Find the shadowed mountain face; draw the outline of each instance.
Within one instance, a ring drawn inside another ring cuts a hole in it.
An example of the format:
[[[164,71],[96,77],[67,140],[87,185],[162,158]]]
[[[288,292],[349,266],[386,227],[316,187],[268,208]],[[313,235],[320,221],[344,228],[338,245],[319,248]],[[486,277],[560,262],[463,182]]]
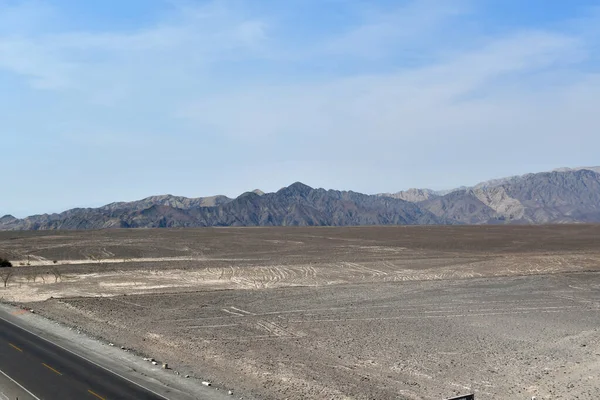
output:
[[[193,204],[203,204],[200,200],[161,196],[145,199],[139,202],[123,203],[115,203],[95,209],[74,209],[58,214],[32,216],[21,220],[8,216],[0,220],[0,229],[24,229],[28,230],[127,228],[227,226],[332,226],[355,225],[406,225],[451,223],[442,217],[438,217],[414,204],[398,199],[366,195],[358,193],[319,189],[314,189],[301,183],[296,183],[273,193],[263,194],[259,191],[247,192],[233,200],[224,201],[220,204],[208,207]]]
[[[367,195],[349,191],[315,189],[298,182],[273,193],[264,193],[259,190],[245,193],[235,199],[219,196],[193,199],[168,195],[150,197],[139,201],[114,203],[98,208],[74,209],[58,214],[47,214],[18,219],[8,215],[0,218],[0,230],[101,229],[106,228],[196,227],[215,226],[334,226],[367,225],[464,224],[600,222],[600,173],[598,168],[585,169],[567,169],[495,180],[445,193],[422,189],[414,189],[394,194]]]
[[[591,170],[578,170],[570,172],[555,172],[531,175],[524,179],[512,185],[507,185],[506,192],[509,196],[521,202],[525,210],[522,219],[527,222],[541,223],[556,222],[574,222],[579,221],[600,222],[600,174]]]

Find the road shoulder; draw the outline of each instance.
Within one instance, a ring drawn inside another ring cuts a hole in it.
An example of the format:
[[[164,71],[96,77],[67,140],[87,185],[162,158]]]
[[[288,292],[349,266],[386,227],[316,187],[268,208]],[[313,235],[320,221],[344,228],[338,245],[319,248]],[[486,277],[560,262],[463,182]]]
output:
[[[89,337],[84,334],[38,315],[20,308],[0,303],[0,318],[32,333],[86,359],[91,362],[143,387],[171,400],[186,400],[201,399],[212,400],[231,399],[231,397],[214,389],[202,387],[200,382],[196,382],[192,379],[186,379],[169,370],[164,370],[147,362],[130,352]],[[17,393],[15,388],[11,392]],[[0,400],[4,400],[1,396]]]

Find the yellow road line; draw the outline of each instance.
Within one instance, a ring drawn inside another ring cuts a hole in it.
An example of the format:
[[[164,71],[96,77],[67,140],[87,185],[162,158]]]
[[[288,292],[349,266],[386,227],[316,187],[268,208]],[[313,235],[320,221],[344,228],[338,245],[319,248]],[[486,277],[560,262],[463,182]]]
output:
[[[15,345],[11,343],[8,344],[16,350],[20,352],[22,352],[24,351]]]
[[[105,399],[91,390],[88,390],[89,393],[101,400],[105,400]]]
[[[59,375],[62,375],[62,373],[61,373],[55,369],[44,363],[42,363],[42,365]]]

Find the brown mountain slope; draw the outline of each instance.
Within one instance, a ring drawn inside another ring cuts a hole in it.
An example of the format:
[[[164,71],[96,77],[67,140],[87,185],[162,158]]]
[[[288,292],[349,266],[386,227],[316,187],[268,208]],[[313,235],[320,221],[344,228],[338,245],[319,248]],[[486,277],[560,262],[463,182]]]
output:
[[[499,184],[479,185],[470,189],[453,192],[444,196],[418,202],[420,206],[430,211],[439,217],[446,217],[462,223],[473,224],[498,223],[555,223],[600,222],[600,174],[588,169],[578,169],[525,175],[508,179]]]

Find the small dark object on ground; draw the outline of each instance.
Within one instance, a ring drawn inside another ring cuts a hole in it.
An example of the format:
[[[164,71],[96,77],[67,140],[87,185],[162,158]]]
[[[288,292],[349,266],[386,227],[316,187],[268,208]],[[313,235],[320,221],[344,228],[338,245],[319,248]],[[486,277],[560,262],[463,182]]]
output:
[[[0,258],[0,268],[8,267],[12,267],[12,263],[8,260],[6,259]]]

